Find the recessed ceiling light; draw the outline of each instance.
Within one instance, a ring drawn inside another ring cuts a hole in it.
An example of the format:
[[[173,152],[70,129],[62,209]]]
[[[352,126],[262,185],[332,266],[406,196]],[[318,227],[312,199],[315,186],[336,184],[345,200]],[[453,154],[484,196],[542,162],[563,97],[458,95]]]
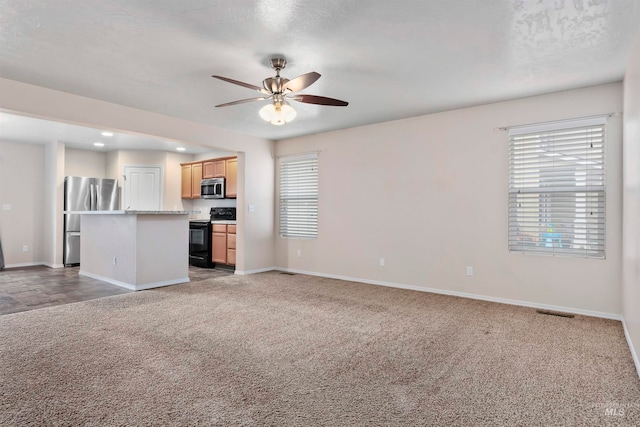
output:
[[[184,151],[187,149],[183,147],[177,147],[176,150],[179,151]]]
[[[114,135],[112,132],[104,131],[105,132],[101,132],[102,137],[103,136],[110,137]]]
[[[98,142],[94,142],[94,144],[92,145],[99,147],[103,147],[104,145],[104,143]]]

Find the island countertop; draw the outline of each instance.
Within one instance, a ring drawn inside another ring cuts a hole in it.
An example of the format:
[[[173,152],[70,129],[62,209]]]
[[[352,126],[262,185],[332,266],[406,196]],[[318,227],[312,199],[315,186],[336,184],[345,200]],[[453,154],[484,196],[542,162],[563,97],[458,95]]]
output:
[[[162,210],[155,211],[135,210],[107,210],[103,211],[64,211],[63,214],[72,214],[95,215],[188,215],[192,214],[192,211],[184,211]]]

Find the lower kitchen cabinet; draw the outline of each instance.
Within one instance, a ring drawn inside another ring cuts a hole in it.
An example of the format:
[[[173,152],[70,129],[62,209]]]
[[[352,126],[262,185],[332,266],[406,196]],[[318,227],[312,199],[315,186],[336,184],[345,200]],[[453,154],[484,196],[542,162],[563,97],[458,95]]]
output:
[[[212,224],[212,261],[216,263],[232,265],[236,265],[236,225],[230,224]]]
[[[218,263],[227,264],[227,225],[221,224],[213,224],[212,229],[212,260],[214,263]]]
[[[227,225],[227,264],[232,265],[236,265],[236,225]]]

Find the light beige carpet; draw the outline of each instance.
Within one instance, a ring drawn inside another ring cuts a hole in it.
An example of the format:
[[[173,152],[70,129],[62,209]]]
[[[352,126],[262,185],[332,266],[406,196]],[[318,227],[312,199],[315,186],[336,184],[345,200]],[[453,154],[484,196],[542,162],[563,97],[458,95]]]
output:
[[[0,425],[114,425],[375,426],[632,425],[640,425],[640,384],[619,322],[579,316],[571,319],[538,314],[532,309],[300,275],[290,276],[274,272],[244,277],[233,276],[14,314],[0,316]]]

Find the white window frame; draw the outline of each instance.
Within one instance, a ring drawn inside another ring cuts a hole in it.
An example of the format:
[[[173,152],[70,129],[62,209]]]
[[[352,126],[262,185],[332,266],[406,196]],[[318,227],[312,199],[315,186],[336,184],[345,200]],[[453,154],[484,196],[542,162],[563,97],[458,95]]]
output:
[[[509,252],[605,259],[606,216],[605,154],[606,140],[606,116],[509,128],[509,189],[508,242]]]
[[[318,164],[318,152],[279,157],[279,233],[281,238],[310,239],[316,239],[318,234],[318,183],[319,179]]]

